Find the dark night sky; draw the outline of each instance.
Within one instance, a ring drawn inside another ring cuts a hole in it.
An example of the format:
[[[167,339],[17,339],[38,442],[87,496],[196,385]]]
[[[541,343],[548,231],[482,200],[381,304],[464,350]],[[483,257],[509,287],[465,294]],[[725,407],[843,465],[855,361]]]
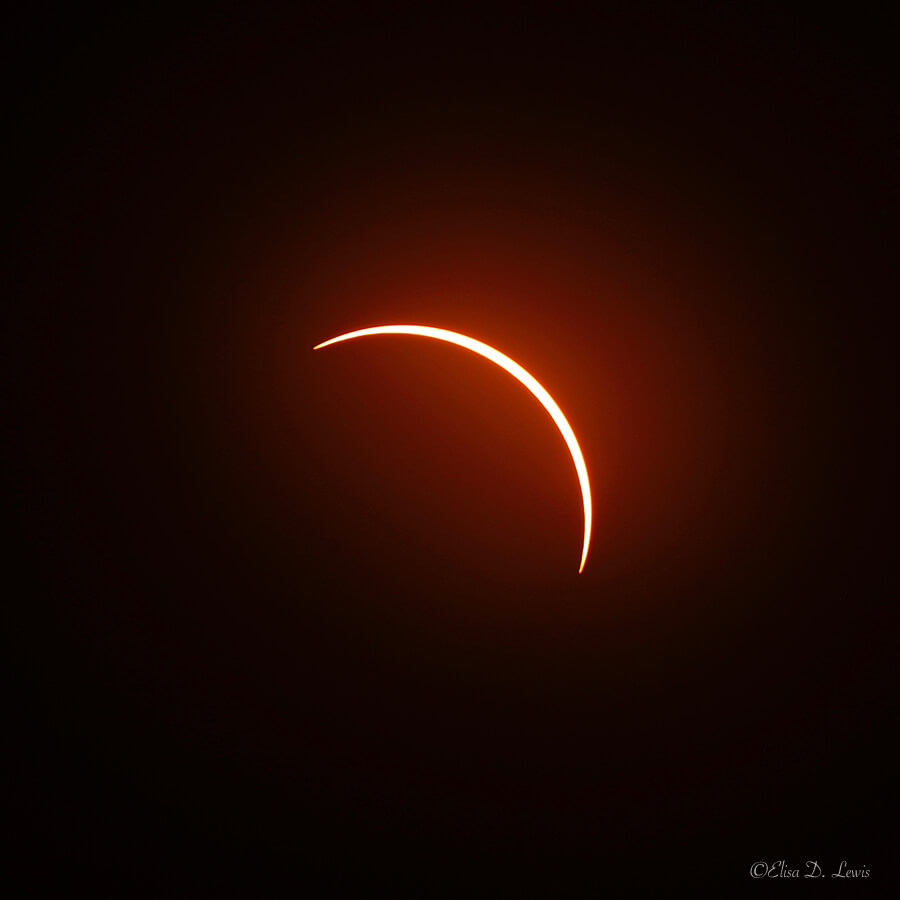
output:
[[[878,823],[887,804],[897,611],[887,583],[894,542],[897,441],[893,333],[897,119],[886,21],[696,7],[546,15],[424,8],[411,15],[330,4],[326,13],[190,15],[20,12],[4,29],[11,62],[12,217],[3,353],[11,386],[7,496],[17,524],[5,601],[13,670],[12,860],[40,894],[45,880],[95,896],[267,896],[275,887],[358,896],[384,882],[398,895],[428,896],[451,883],[508,895],[519,881],[557,897],[579,884],[594,896],[616,886],[740,890],[756,860],[869,867],[868,888],[896,880],[896,837]],[[451,328],[491,343],[529,369],[559,402],[580,440],[594,484],[595,535],[585,574],[576,576],[582,520],[576,482],[563,442],[530,396],[491,365],[459,350],[409,338],[379,338],[312,353],[312,345],[347,330],[401,321]]]

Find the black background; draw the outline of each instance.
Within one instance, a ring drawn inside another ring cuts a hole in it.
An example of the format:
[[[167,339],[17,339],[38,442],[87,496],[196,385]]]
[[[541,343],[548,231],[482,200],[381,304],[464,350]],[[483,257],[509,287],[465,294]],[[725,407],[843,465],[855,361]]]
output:
[[[283,883],[295,890],[431,894],[452,884],[469,891],[596,894],[615,885],[739,889],[756,860],[869,867],[875,889],[897,876],[887,801],[895,616],[887,578],[894,520],[893,213],[897,199],[895,100],[886,20],[726,8],[534,13],[421,8],[415,14],[334,4],[312,13],[22,13],[9,24],[14,234],[4,350],[11,384],[9,497],[17,523],[6,593],[15,701],[11,876],[95,894],[258,896]],[[454,328],[496,344],[538,375],[569,414],[594,478],[598,522],[585,575],[575,577],[579,516],[563,450],[519,389],[451,351],[396,343],[311,351],[312,344],[349,329],[403,319]]]

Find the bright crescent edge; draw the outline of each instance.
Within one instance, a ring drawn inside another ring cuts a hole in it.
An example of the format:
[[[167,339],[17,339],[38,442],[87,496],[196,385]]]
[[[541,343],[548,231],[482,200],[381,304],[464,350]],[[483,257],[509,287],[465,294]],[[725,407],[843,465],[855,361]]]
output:
[[[592,522],[592,508],[590,487],[586,465],[573,431],[559,407],[550,395],[531,374],[510,358],[484,343],[452,331],[427,326],[407,325],[386,325],[357,330],[335,337],[316,345],[313,349],[320,349],[336,343],[359,337],[383,334],[398,334],[428,337],[448,342],[467,349],[492,361],[517,379],[537,398],[553,420],[565,440],[573,460],[581,488],[584,511],[584,539],[579,574],[583,571],[589,550]]]

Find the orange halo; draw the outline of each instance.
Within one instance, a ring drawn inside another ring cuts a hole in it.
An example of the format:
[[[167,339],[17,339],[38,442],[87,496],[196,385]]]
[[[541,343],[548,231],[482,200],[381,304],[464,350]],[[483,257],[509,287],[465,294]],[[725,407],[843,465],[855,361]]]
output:
[[[579,480],[582,495],[584,512],[584,530],[583,547],[579,573],[583,570],[588,553],[592,521],[592,509],[590,487],[586,465],[573,431],[559,407],[549,394],[532,375],[511,359],[488,345],[474,339],[448,330],[418,325],[385,325],[349,332],[316,345],[315,349],[320,349],[335,343],[359,337],[380,334],[401,334],[428,337],[458,345],[487,358],[515,377],[537,398],[551,417],[565,440],[573,460]]]

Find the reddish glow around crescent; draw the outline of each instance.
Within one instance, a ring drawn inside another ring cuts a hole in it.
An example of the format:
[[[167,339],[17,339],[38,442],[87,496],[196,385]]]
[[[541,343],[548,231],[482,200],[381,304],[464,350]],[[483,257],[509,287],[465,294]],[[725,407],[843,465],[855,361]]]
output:
[[[425,326],[411,325],[384,325],[350,332],[333,338],[317,345],[314,349],[320,349],[335,343],[369,335],[392,334],[415,335],[444,341],[463,347],[492,361],[517,379],[537,398],[553,420],[566,442],[574,463],[581,489],[584,513],[584,538],[579,573],[583,570],[588,554],[592,522],[592,509],[590,487],[586,465],[573,431],[559,407],[549,394],[532,375],[511,359],[488,345],[469,337],[448,330]]]

